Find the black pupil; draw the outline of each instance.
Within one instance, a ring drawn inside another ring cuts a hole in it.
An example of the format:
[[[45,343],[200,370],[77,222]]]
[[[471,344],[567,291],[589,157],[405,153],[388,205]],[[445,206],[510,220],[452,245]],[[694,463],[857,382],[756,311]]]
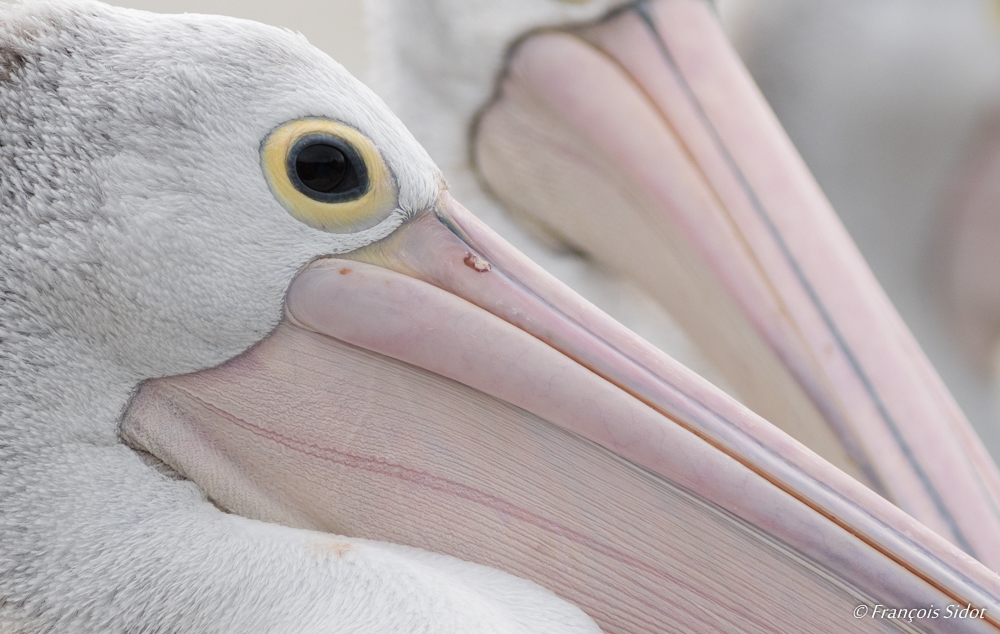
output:
[[[295,169],[302,184],[311,189],[323,193],[343,192],[357,184],[349,182],[357,179],[349,177],[349,172],[354,173],[348,161],[343,152],[334,146],[323,143],[315,143],[302,148],[295,158]]]

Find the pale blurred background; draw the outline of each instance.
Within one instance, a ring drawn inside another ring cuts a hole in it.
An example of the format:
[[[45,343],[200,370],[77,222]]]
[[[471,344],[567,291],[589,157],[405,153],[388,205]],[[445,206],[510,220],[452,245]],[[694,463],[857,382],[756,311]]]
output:
[[[361,0],[138,0],[124,1],[110,0],[108,4],[162,13],[201,13],[226,15],[248,19],[287,28],[303,33],[312,44],[323,50],[343,65],[358,78],[364,79],[369,69],[369,57],[367,47],[367,33]]]
[[[884,287],[993,454],[1000,459],[1000,388],[996,378],[974,370],[957,350],[934,285],[934,250],[952,179],[984,115],[1000,103],[1000,23],[993,0],[717,0],[718,9],[739,51]],[[361,0],[130,0],[111,4],[167,13],[192,12],[226,14],[286,27],[300,32],[364,81],[369,74],[368,33]]]

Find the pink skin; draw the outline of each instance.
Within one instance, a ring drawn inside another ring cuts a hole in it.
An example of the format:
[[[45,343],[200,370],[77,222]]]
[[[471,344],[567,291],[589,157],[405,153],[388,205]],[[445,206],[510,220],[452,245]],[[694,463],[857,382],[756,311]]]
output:
[[[767,533],[882,602],[919,605],[961,600],[999,608],[1000,579],[925,528],[679,364],[633,335],[511,248],[445,193],[437,213],[419,216],[386,242],[345,259],[320,259],[297,276],[288,293],[286,323],[252,351],[217,369],[147,384],[125,421],[125,436],[199,484],[221,506],[253,518],[422,547],[497,567],[539,582],[583,607],[610,633],[655,628],[700,617],[697,610],[684,617],[677,608],[709,582],[670,571],[713,567],[711,550],[684,543],[669,527],[687,507],[670,506],[678,486]],[[754,570],[738,567],[726,572],[734,619],[749,618],[738,605],[753,588]]]
[[[671,61],[637,11],[626,11],[613,19],[578,32],[601,50],[563,33],[544,33],[524,41],[510,62],[526,83],[629,174],[630,184],[658,202],[664,221],[677,228],[699,253],[758,332],[776,352],[886,495],[903,509],[995,569],[1000,569],[1000,475],[974,432],[870,272],[837,217],[731,49],[704,1],[674,0],[645,3]]]

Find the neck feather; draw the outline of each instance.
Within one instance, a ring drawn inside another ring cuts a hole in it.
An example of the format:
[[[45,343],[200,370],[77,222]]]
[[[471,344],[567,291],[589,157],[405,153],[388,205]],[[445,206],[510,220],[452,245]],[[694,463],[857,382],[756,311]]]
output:
[[[8,327],[0,338],[0,447],[18,452],[33,447],[70,443],[83,443],[105,445],[117,443],[117,421],[139,379],[128,374],[121,366],[105,360],[95,359],[78,343],[54,333],[13,332]]]

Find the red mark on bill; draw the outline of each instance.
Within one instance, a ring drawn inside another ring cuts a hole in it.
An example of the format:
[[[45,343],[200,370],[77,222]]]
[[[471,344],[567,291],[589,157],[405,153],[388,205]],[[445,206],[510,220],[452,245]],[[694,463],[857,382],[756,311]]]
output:
[[[474,270],[481,273],[490,271],[492,267],[489,262],[475,254],[471,253],[467,253],[463,261],[468,266]]]

